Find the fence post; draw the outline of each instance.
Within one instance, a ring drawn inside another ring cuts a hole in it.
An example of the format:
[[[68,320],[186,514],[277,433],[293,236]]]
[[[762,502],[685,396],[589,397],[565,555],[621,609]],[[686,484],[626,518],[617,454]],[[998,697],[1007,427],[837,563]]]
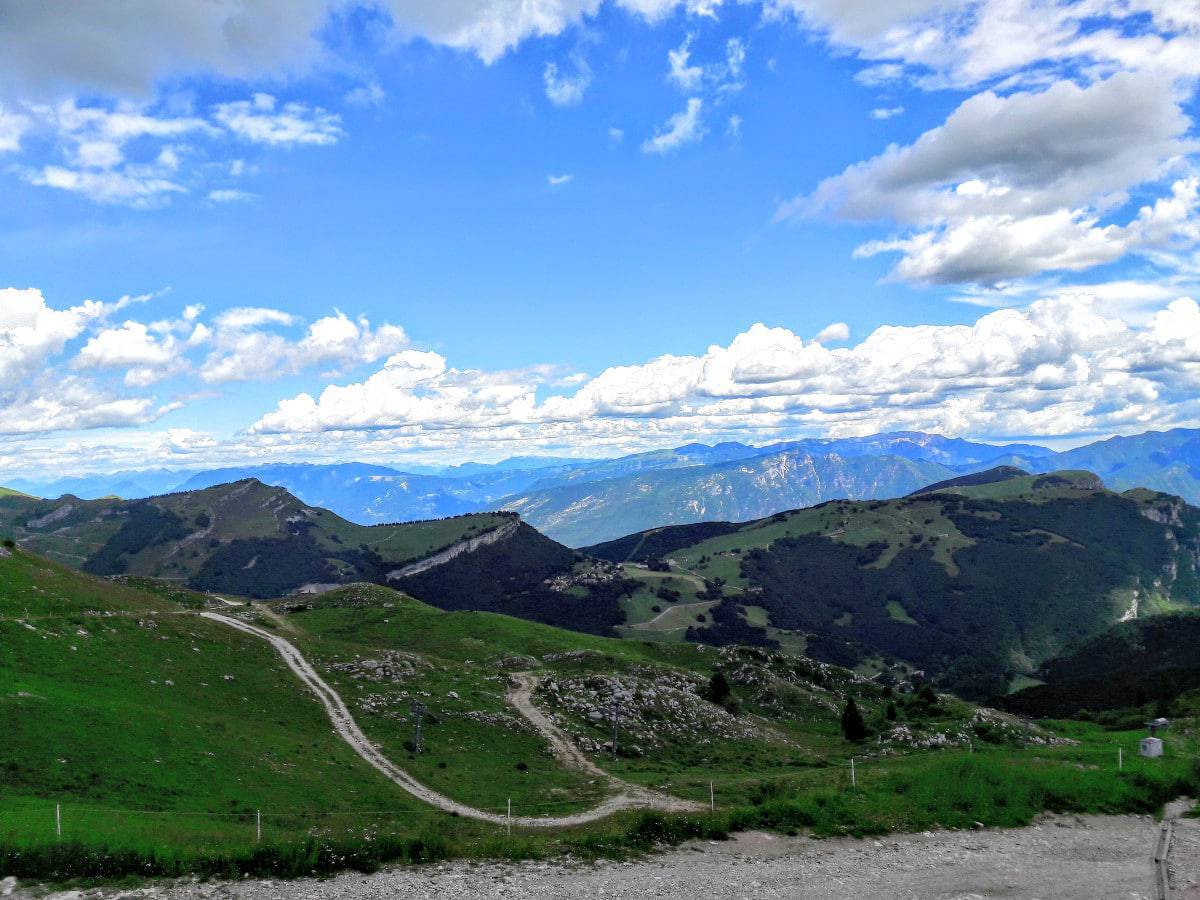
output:
[[[56,819],[56,835],[57,839],[61,840],[62,836],[61,807],[61,803],[56,803],[55,817]]]
[[[855,759],[852,757],[850,761],[851,765],[851,777],[852,787],[856,789],[856,776]]]
[[[506,823],[508,836],[511,836],[512,820],[512,806],[511,797],[507,801],[507,819]]]
[[[710,781],[710,812],[715,813],[715,792],[714,785],[712,781]]]
[[[261,817],[261,810],[256,810],[256,842],[261,843],[262,836]]]
[[[1119,746],[1118,749],[1118,770],[1123,770],[1123,748]]]

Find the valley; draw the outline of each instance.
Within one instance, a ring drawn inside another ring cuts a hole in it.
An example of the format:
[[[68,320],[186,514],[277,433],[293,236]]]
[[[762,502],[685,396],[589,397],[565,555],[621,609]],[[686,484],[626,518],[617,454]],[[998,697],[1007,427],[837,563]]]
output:
[[[898,684],[920,670],[937,685],[978,701],[997,697],[1035,677],[1040,666],[1136,612],[1143,616],[1200,606],[1200,511],[1169,495],[1143,489],[1114,493],[1091,472],[1069,471],[1035,474],[1005,466],[931,483],[892,500],[833,500],[743,523],[711,522],[653,528],[576,551],[558,543],[511,513],[477,513],[429,521],[362,527],[255,479],[137,501],[60,499],[47,501],[14,494],[0,499],[0,528],[26,549],[98,575],[162,580],[221,597],[262,599],[323,594],[347,583],[370,582],[401,591],[443,610],[494,612],[581,632],[656,642],[770,646],[844,665]]]

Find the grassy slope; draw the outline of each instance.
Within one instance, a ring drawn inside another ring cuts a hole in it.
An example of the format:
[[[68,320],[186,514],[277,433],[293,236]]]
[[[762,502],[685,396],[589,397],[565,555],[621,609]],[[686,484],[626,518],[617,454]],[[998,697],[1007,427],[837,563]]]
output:
[[[0,560],[0,714],[5,723],[0,762],[4,774],[0,812],[0,839],[29,841],[49,834],[44,799],[68,803],[64,826],[68,837],[132,840],[210,850],[226,843],[244,845],[252,809],[270,812],[269,828],[295,835],[313,826],[340,830],[353,821],[344,815],[364,808],[393,810],[391,817],[418,829],[430,820],[426,809],[376,774],[331,733],[324,713],[265,643],[215,623],[181,614],[179,606],[140,591],[80,574],[20,551]],[[92,810],[105,807],[185,812],[187,817],[105,816]],[[308,821],[275,816],[295,809],[307,812]]]
[[[861,761],[873,746],[848,744],[838,735],[837,708],[817,682],[764,683],[757,655],[720,657],[713,648],[602,639],[487,613],[445,613],[376,586],[351,586],[283,617],[258,614],[301,646],[342,691],[368,734],[423,779],[461,800],[495,806],[511,795],[519,812],[560,812],[594,797],[594,788],[554,765],[537,738],[522,730],[481,723],[462,712],[503,713],[501,668],[533,668],[557,680],[597,675],[634,680],[650,672],[706,675],[718,666],[731,672],[743,721],[763,723],[775,736],[768,739],[670,740],[654,752],[601,763],[632,780],[703,800],[712,782],[722,811],[713,817],[677,821],[632,814],[568,835],[497,836],[494,830],[432,812],[381,779],[331,734],[322,711],[263,642],[185,613],[197,595],[138,579],[124,585],[80,575],[22,552],[0,559],[0,702],[7,731],[0,747],[0,867],[22,874],[209,871],[287,874],[442,854],[529,855],[568,849],[588,853],[740,827],[811,828],[819,833],[858,833],[933,825],[1018,824],[1042,809],[1145,809],[1181,787],[1186,764],[1134,762],[1118,777],[1109,758],[1114,738],[1131,745],[1135,735],[1112,736],[1079,725],[1080,746],[1054,749],[921,752]],[[330,665],[408,653],[416,663],[412,677],[384,684],[362,681]],[[960,727],[972,708],[946,699],[932,715],[911,699],[897,699],[900,719],[934,729]],[[427,753],[411,760],[402,743],[409,733],[403,691],[421,695],[433,715],[426,728]],[[855,690],[869,722],[881,722],[885,695],[828,667],[819,682]],[[54,850],[52,801],[64,802],[65,843]],[[265,847],[251,853],[255,809],[264,809]],[[860,789],[848,791],[845,762],[859,755]],[[124,858],[91,849],[104,844],[133,852]],[[745,683],[735,673],[747,665],[752,672]]]
[[[433,787],[475,805],[501,810],[509,797],[520,814],[548,814],[591,805],[600,794],[589,778],[561,769],[545,750],[544,741],[514,716],[504,697],[506,687],[498,660],[586,650],[601,654],[595,666],[608,671],[656,656],[639,646],[573,633],[506,616],[481,612],[445,612],[383,587],[356,584],[318,599],[312,609],[289,614],[290,637],[325,668],[391,651],[412,655],[417,669],[398,683],[365,681],[335,670],[327,677],[351,703],[362,728],[392,756]],[[431,715],[424,723],[425,754],[415,756],[405,744],[412,739],[411,702],[419,697]],[[466,713],[499,715],[506,724],[497,726]],[[695,660],[692,647],[667,652]],[[532,657],[516,667],[542,667]]]

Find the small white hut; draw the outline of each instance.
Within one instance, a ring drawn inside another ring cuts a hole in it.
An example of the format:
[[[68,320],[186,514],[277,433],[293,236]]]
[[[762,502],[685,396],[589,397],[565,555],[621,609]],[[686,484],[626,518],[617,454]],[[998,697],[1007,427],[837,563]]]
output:
[[[1148,758],[1157,758],[1162,757],[1164,750],[1163,741],[1156,737],[1151,736],[1141,739],[1139,752],[1140,756]]]

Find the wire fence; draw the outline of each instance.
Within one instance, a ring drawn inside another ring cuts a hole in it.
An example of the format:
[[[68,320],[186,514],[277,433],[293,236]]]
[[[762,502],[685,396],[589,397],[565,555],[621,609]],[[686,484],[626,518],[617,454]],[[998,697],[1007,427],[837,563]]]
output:
[[[0,797],[0,842],[19,844],[65,841],[96,843],[115,840],[165,847],[196,846],[240,846],[305,837],[350,837],[361,839],[383,834],[404,834],[429,825],[429,816],[409,809],[243,808],[229,811],[135,808],[42,799]],[[1012,765],[1050,763],[1092,771],[1132,772],[1175,760],[1198,761],[1200,753],[1172,748],[1169,741],[1163,758],[1149,759],[1139,755],[1139,741],[1127,740],[1108,747],[1046,746],[1014,753],[1011,748],[984,744],[957,748],[959,753],[999,759]],[[921,760],[936,761],[945,751],[900,756],[871,754],[851,758],[828,760],[779,772],[778,780],[797,796],[816,790],[855,790],[918,765]],[[592,808],[605,800],[594,794],[584,797],[554,799],[520,798],[478,809],[502,818],[495,826],[510,833],[522,819],[565,816]],[[761,772],[743,782],[687,780],[686,795],[696,800],[697,812],[721,810],[750,802],[743,793]]]

